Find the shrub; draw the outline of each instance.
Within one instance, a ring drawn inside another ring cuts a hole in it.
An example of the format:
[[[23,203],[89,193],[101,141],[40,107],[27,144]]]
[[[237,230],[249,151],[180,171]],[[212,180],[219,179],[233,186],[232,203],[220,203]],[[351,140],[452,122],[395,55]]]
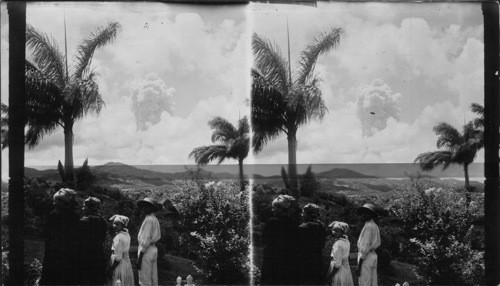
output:
[[[42,265],[39,260],[35,259],[28,265],[25,265],[24,272],[24,278],[25,282],[24,285],[31,286],[38,285],[38,281],[41,276],[42,272]],[[9,270],[8,251],[2,251],[2,274],[1,279],[2,285],[8,285],[9,275]]]
[[[3,247],[2,249],[2,278],[1,276],[2,285],[8,285],[9,263],[8,265],[8,253],[7,251],[3,251]]]
[[[314,193],[318,190],[320,185],[318,181],[315,177],[314,174],[311,169],[311,164],[307,169],[305,174],[301,177],[300,184],[300,195],[306,197],[312,197]]]
[[[253,214],[257,217],[259,221],[264,222],[272,215],[270,207],[273,200],[278,194],[285,190],[284,189],[270,184],[254,184],[252,190],[253,194],[252,198],[253,206],[252,204],[253,210]]]
[[[484,265],[482,258],[483,252],[471,249],[471,236],[472,222],[483,215],[484,211],[482,206],[483,194],[473,194],[472,201],[469,206],[464,193],[458,193],[453,190],[438,188],[428,188],[418,182],[413,181],[409,187],[396,194],[390,204],[391,211],[401,223],[406,243],[402,248],[400,254],[405,256],[410,262],[420,266],[426,275],[427,283],[446,285],[471,285],[481,283]]]
[[[189,232],[189,236],[184,235],[181,242],[190,249],[189,257],[195,258],[195,264],[206,277],[204,282],[210,284],[247,284],[248,278],[249,224],[248,226],[249,215],[247,210],[248,204],[248,197],[246,193],[240,191],[239,184],[232,182],[211,182],[201,185],[196,193],[191,195],[191,199],[183,201],[183,205],[179,207],[183,227]]]
[[[25,270],[26,272],[25,276],[26,280],[25,285],[30,286],[38,285],[38,281],[41,276],[42,272],[42,264],[39,260],[35,259],[34,259]]]
[[[94,184],[96,182],[96,178],[92,173],[89,166],[88,165],[88,159],[86,159],[83,164],[81,168],[76,172],[76,189],[80,191],[86,191],[90,189]]]

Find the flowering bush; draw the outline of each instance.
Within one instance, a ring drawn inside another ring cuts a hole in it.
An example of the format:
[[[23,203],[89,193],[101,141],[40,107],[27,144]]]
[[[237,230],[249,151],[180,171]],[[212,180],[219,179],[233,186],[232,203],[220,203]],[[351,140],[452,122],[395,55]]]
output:
[[[197,192],[192,192],[189,199],[183,201],[182,206],[178,207],[184,227],[190,235],[182,237],[182,242],[185,249],[189,249],[188,256],[195,260],[195,264],[206,277],[204,282],[210,284],[247,284],[249,269],[249,228],[248,197],[247,192],[241,192],[238,182],[222,181],[218,182],[208,182],[200,185]]]
[[[26,265],[24,270],[25,272],[24,277],[26,286],[32,286],[37,285],[42,273],[42,265],[38,259],[34,259],[29,265]],[[9,270],[8,251],[2,251],[2,274],[1,279],[2,285],[8,285],[9,281]]]
[[[483,255],[482,251],[472,249],[471,245],[472,237],[472,222],[484,214],[482,202],[483,194],[474,194],[472,201],[469,205],[464,193],[460,193],[450,189],[436,188],[429,188],[414,181],[411,186],[395,194],[389,206],[392,212],[400,222],[406,237],[406,243],[400,246],[400,257],[406,257],[408,261],[419,266],[424,273],[428,284],[451,285],[472,285],[481,283],[484,268]]]

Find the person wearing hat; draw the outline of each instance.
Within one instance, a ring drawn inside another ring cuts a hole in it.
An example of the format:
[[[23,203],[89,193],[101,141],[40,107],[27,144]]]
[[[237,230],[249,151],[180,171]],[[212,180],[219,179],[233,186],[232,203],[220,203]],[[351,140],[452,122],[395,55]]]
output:
[[[104,243],[108,229],[108,226],[101,214],[101,201],[94,197],[89,197],[84,201],[82,210],[84,215],[80,220],[79,225],[79,262],[80,277],[79,282],[80,285],[103,285],[106,281],[105,264],[106,266],[106,258],[104,250]]]
[[[326,239],[326,231],[323,223],[319,221],[320,213],[320,207],[314,204],[310,203],[303,207],[301,215],[303,223],[299,226],[298,231],[299,234],[297,244],[298,269],[297,270],[299,285],[318,285],[323,284],[324,278],[322,255],[322,251],[324,247]]]
[[[110,219],[113,224],[113,229],[116,233],[112,243],[112,253],[110,262],[110,266],[108,270],[108,278],[107,285],[114,286],[117,280],[120,280],[120,285],[125,286],[135,286],[133,271],[129,256],[130,244],[131,239],[127,228],[129,221],[128,217],[121,215],[113,215]]]
[[[331,256],[331,260],[329,269],[327,277],[328,284],[335,286],[352,286],[354,285],[349,263],[350,247],[350,243],[348,239],[347,235],[349,228],[348,224],[343,222],[335,221],[328,226],[332,229],[332,235],[335,241],[332,247]]]
[[[157,260],[158,250],[155,243],[161,239],[161,234],[159,222],[154,213],[160,210],[161,206],[152,198],[145,198],[137,203],[138,206],[142,213],[145,217],[138,234],[138,241],[139,245],[138,250],[138,256],[137,267],[139,274],[139,284],[142,286],[158,286]]]
[[[379,217],[376,208],[373,204],[368,203],[357,209],[361,220],[365,222],[364,226],[361,232],[357,243],[358,251],[358,260],[357,273],[359,277],[359,286],[378,286],[377,269],[377,255],[374,251],[381,245],[380,233],[379,229],[374,220]]]
[[[262,237],[264,246],[263,255],[263,262],[261,270],[261,285],[292,285],[297,284],[294,273],[296,269],[295,248],[298,229],[296,223],[289,217],[289,209],[292,202],[288,196],[280,195],[271,203],[273,216],[268,219],[265,224]]]
[[[78,229],[79,217],[75,210],[76,202],[76,191],[66,188],[62,188],[54,194],[53,199],[54,209],[48,216],[41,236],[45,239],[45,252],[41,277],[38,285],[72,285],[77,284],[78,275],[74,275],[78,272],[76,261],[79,259],[78,254],[78,246],[77,241],[79,240],[77,231]]]

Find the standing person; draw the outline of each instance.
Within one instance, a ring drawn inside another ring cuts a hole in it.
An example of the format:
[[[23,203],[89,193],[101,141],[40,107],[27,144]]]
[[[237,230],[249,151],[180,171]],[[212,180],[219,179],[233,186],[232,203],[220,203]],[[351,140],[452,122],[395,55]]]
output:
[[[320,207],[310,203],[303,207],[302,213],[301,215],[303,222],[299,227],[299,237],[297,247],[297,251],[299,268],[297,272],[299,275],[299,285],[322,285],[324,280],[322,257],[322,251],[324,247],[326,238],[326,231],[324,225],[318,220],[320,216]]]
[[[296,243],[298,230],[295,222],[289,217],[289,208],[292,201],[287,196],[279,195],[272,203],[272,208],[273,216],[267,220],[263,230],[263,241],[264,245],[263,262],[261,273],[261,285],[292,285],[297,284],[295,272],[296,266],[296,260],[294,257],[296,251],[295,247]]]
[[[112,286],[116,285],[116,281],[120,280],[122,286],[135,286],[133,271],[129,257],[130,241],[131,239],[127,229],[129,218],[122,215],[113,215],[110,219],[113,223],[113,229],[116,233],[112,244],[112,253],[110,262],[110,266],[108,270],[108,285]]]
[[[104,249],[104,243],[108,229],[108,226],[101,214],[101,201],[94,197],[90,197],[84,201],[82,210],[84,215],[80,220],[79,227],[79,268],[80,274],[79,285],[103,285],[106,281],[106,259]]]
[[[378,214],[374,205],[367,203],[358,209],[361,220],[365,222],[364,226],[361,232],[357,243],[358,251],[358,260],[357,273],[359,277],[359,286],[378,286],[377,267],[377,255],[374,251],[381,245],[380,233],[379,229],[374,220],[374,219],[378,218]]]
[[[332,228],[332,235],[335,241],[332,247],[330,268],[328,273],[327,280],[332,286],[352,286],[354,285],[349,263],[350,243],[348,239],[347,234],[349,227],[347,223],[335,221],[328,226]]]
[[[145,198],[137,203],[142,213],[145,217],[138,234],[138,241],[139,245],[138,250],[138,255],[137,268],[139,272],[139,284],[142,286],[158,286],[157,260],[158,250],[155,244],[161,237],[160,227],[159,222],[154,213],[160,210],[161,206],[151,198]]]
[[[42,285],[73,285],[78,283],[77,279],[78,275],[74,275],[77,271],[76,261],[78,260],[77,241],[77,228],[79,221],[79,217],[75,210],[76,204],[76,191],[66,188],[62,188],[53,195],[54,209],[48,216],[42,234],[45,239],[45,251],[41,278],[39,284]]]

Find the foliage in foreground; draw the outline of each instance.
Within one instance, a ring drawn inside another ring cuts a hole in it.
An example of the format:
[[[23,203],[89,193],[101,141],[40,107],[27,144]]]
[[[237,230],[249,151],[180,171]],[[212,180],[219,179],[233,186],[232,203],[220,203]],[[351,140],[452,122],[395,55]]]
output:
[[[241,192],[239,186],[233,182],[208,182],[204,184],[199,184],[198,192],[191,194],[191,198],[184,200],[183,205],[179,207],[183,225],[190,233],[183,237],[184,247],[190,250],[190,256],[195,259],[195,264],[205,276],[205,283],[214,284],[239,284],[248,282],[249,261],[248,257],[249,249],[249,230],[248,197],[246,192]]]
[[[396,194],[390,206],[393,214],[398,220],[406,235],[399,255],[406,257],[412,263],[419,266],[427,283],[433,285],[476,285],[482,283],[484,269],[483,250],[474,246],[474,239],[482,239],[473,233],[473,222],[485,214],[482,203],[484,198],[483,194],[475,194],[469,206],[464,193],[459,193],[454,190],[438,188],[429,188],[417,183],[406,190]]]

